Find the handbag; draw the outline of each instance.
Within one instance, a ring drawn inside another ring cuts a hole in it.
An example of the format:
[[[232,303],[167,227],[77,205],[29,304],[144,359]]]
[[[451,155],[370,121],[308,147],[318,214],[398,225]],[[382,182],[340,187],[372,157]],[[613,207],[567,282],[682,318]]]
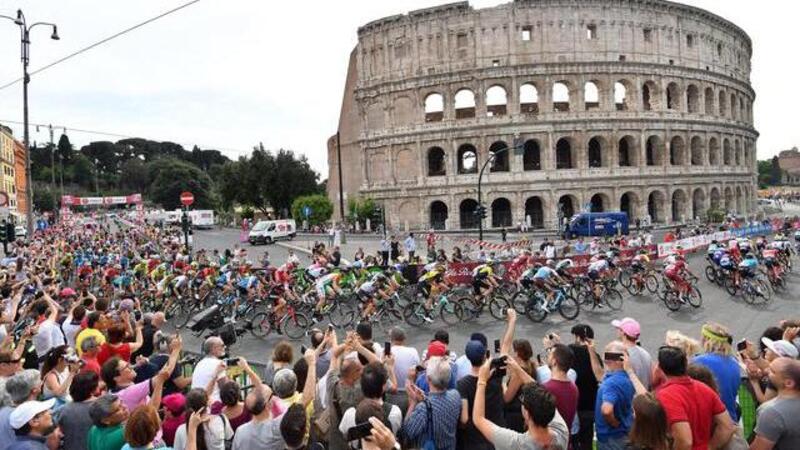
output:
[[[335,411],[341,419],[341,407],[339,403],[338,394],[339,385],[337,381],[333,389],[333,395],[331,401],[331,407],[325,409],[322,413],[313,423],[316,429],[317,436],[323,437],[327,435],[335,419],[333,416]]]
[[[429,400],[426,397],[425,402],[427,421],[427,435],[424,439],[421,446],[421,450],[436,450],[437,448],[434,435],[433,417],[432,406]]]

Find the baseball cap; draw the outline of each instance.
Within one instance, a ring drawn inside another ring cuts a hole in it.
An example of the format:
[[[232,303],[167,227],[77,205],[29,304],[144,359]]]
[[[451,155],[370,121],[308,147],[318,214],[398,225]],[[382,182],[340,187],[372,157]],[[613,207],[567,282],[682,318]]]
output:
[[[68,287],[61,289],[59,296],[62,297],[68,297],[75,296],[77,295],[76,291],[72,288]]]
[[[53,398],[45,401],[27,401],[17,406],[11,413],[9,417],[9,422],[13,429],[20,429],[38,414],[50,409],[54,406],[57,399]]]
[[[776,354],[782,357],[789,357],[796,360],[800,354],[797,349],[791,342],[784,340],[777,340],[773,341],[772,339],[766,337],[762,337],[761,342],[770,350]]]
[[[431,341],[428,347],[427,352],[427,356],[428,358],[436,356],[441,357],[446,356],[447,352],[447,348],[445,344],[439,341]]]
[[[180,414],[185,408],[186,400],[183,394],[178,393],[168,395],[162,399],[162,403],[166,409],[167,409],[174,415]]]
[[[613,320],[611,323],[612,326],[619,329],[626,335],[630,337],[637,338],[640,336],[640,324],[635,320],[629,317],[627,317],[620,320]]]
[[[486,346],[478,340],[471,340],[466,344],[465,353],[466,358],[468,359],[473,366],[477,366],[483,363],[484,361],[486,350]]]

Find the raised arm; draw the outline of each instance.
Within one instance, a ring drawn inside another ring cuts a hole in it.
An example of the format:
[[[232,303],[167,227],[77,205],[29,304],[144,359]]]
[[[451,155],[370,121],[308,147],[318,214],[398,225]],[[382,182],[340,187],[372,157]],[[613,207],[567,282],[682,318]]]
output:
[[[485,417],[485,407],[486,387],[491,373],[490,364],[490,360],[487,359],[481,367],[478,375],[478,379],[474,401],[472,418],[474,426],[479,430],[486,440],[491,442],[495,425]]]
[[[632,383],[634,387],[636,395],[646,394],[648,392],[644,385],[643,385],[630,364],[630,360],[627,349],[623,355],[623,365],[624,369]]]
[[[501,349],[500,347],[501,354],[509,354],[512,349],[514,336],[515,332],[515,328],[517,316],[516,312],[513,307],[507,309],[507,324],[501,343]]]
[[[308,371],[304,387],[302,393],[301,401],[304,406],[307,406],[314,401],[316,393],[316,373],[317,349],[307,349],[304,357],[306,360],[308,367]]]

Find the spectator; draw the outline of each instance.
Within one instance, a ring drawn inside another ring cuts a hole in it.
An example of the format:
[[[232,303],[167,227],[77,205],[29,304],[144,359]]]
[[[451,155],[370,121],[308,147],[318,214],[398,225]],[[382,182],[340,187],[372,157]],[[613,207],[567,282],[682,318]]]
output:
[[[223,376],[216,370],[223,362],[220,358],[226,353],[226,346],[220,337],[213,336],[206,339],[203,344],[203,352],[205,356],[196,365],[192,373],[191,388],[201,388],[205,389],[214,378]],[[212,403],[219,401],[219,391],[218,384],[215,384],[212,392],[210,396]]]
[[[401,448],[396,440],[395,435],[387,426],[385,422],[382,418],[382,410],[379,404],[367,399],[360,402],[356,413],[356,421],[359,423],[369,422],[372,426],[369,437],[361,438],[359,444],[361,449],[366,450],[387,450]]]
[[[98,394],[99,378],[95,372],[80,372],[75,377],[70,387],[70,394],[72,401],[59,410],[57,422],[63,436],[63,450],[85,450],[87,446],[87,436],[92,425],[92,421],[89,411],[93,402]]]
[[[15,407],[30,400],[36,400],[41,392],[41,378],[38,370],[34,369],[27,369],[16,374],[8,379],[5,387],[9,395],[13,406],[3,406],[0,410],[0,450],[6,450],[16,440],[14,431],[9,422],[9,418]]]
[[[36,333],[33,337],[32,341],[38,357],[41,363],[51,348],[65,344],[62,332],[56,321],[58,314],[59,307],[45,292],[42,298],[35,302],[31,308],[32,314],[38,326]]]
[[[49,445],[53,445],[54,442],[58,442],[58,435],[51,435],[55,428],[51,413],[51,409],[55,403],[56,399],[51,399],[43,402],[32,400],[27,401],[17,406],[9,416],[9,424],[14,431],[16,438],[13,443],[9,446],[9,450],[47,450]],[[48,437],[54,438],[52,441]]]
[[[455,246],[453,249],[451,257],[451,261],[455,263],[459,263],[464,261],[464,255],[463,255],[461,250],[459,247]]]
[[[490,362],[486,363],[480,368],[474,406],[473,419],[476,427],[491,444],[498,449],[527,448],[543,449],[548,448],[567,449],[569,434],[569,428],[557,411],[555,398],[545,389],[541,386],[536,384],[530,376],[512,359],[507,359],[507,368],[521,378],[524,383],[521,389],[521,400],[523,407],[523,415],[527,428],[527,432],[521,433],[499,426],[485,417],[486,401],[486,392],[490,375]]]
[[[405,386],[408,378],[409,371],[420,364],[420,358],[418,350],[413,347],[406,346],[406,336],[405,332],[402,328],[395,326],[390,330],[391,354],[394,360],[394,364],[393,368],[395,377],[397,381],[396,392],[387,392],[387,400],[391,403],[397,405],[401,411],[406,411],[408,406],[408,399]]]
[[[274,393],[282,402],[285,407],[295,404],[300,404],[307,408],[307,418],[313,417],[314,413],[314,407],[313,403],[316,395],[316,351],[312,349],[307,349],[303,359],[307,365],[306,375],[303,381],[303,387],[301,392],[298,392],[298,379],[296,373],[291,369],[281,369],[276,373],[273,385]],[[309,423],[307,428],[311,428]]]
[[[773,360],[769,365],[770,381],[777,389],[777,397],[772,401],[762,406],[759,410],[754,439],[751,446],[752,450],[789,449],[800,448],[800,362],[786,357],[780,357]]]
[[[62,406],[70,400],[68,393],[72,382],[79,369],[79,365],[76,363],[68,364],[66,359],[68,347],[65,344],[60,346],[53,347],[45,357],[41,372],[43,377],[43,399],[57,398],[56,408]]]
[[[76,337],[75,342],[76,346],[75,347],[78,352],[79,356],[82,356],[83,340],[91,337],[95,339],[98,349],[105,341],[105,336],[99,328],[103,319],[102,312],[96,311],[88,314],[86,321],[86,328],[79,332]]]
[[[472,340],[467,343],[465,350],[465,356],[470,364],[470,372],[457,381],[457,389],[461,397],[460,429],[457,438],[457,449],[488,449],[493,448],[490,442],[482,435],[473,422],[472,418],[475,396],[478,385],[478,373],[486,359],[487,348],[485,343],[478,340]],[[488,384],[484,390],[488,405],[485,415],[486,419],[502,427],[506,424],[503,407],[503,385],[502,381],[504,374],[500,371],[496,371],[488,380]]]
[[[130,361],[132,353],[136,351],[141,347],[143,342],[142,331],[142,327],[137,325],[135,331],[135,342],[132,343],[124,342],[127,332],[125,327],[129,325],[128,312],[123,312],[122,324],[118,323],[113,325],[107,329],[107,341],[101,345],[97,358],[98,361],[101,366],[111,357],[116,356],[125,361]]]
[[[13,403],[6,389],[6,382],[14,375],[22,371],[21,361],[21,357],[16,354],[16,352],[6,351],[0,351],[0,407],[9,406]]]
[[[124,432],[124,438],[126,443],[121,450],[129,450],[147,448],[152,447],[161,426],[161,421],[156,408],[150,405],[143,405],[136,408],[130,415],[125,425]]]
[[[311,348],[318,348],[325,343],[320,352],[317,358],[316,367],[316,373],[318,381],[327,373],[330,366],[331,358],[331,353],[325,340],[325,333],[315,327],[309,331]]]
[[[659,350],[658,363],[667,380],[656,393],[657,398],[665,410],[670,433],[675,441],[675,449],[695,449],[720,448],[729,441],[735,430],[726,408],[715,391],[701,382],[690,378],[687,374],[688,361],[685,353],[680,348],[665,346]]]
[[[273,377],[278,370],[286,368],[290,370],[293,358],[293,349],[291,345],[288,341],[282,340],[276,344],[270,360],[267,364],[262,378],[263,382],[271,386],[273,382]]]
[[[351,407],[345,410],[339,425],[339,430],[346,438],[350,429],[363,422],[356,419],[358,409],[360,404],[366,401],[373,402],[382,409],[382,414],[379,416],[380,420],[389,425],[393,433],[397,433],[402,425],[402,414],[400,408],[383,400],[385,387],[389,379],[389,374],[384,365],[379,362],[371,362],[364,367],[361,377],[360,384],[363,395],[362,401],[355,407]]]
[[[616,328],[618,333],[618,338],[625,346],[632,367],[637,376],[648,391],[651,386],[651,376],[653,369],[653,364],[651,355],[641,346],[636,344],[640,338],[640,334],[641,330],[640,325],[636,320],[628,317],[619,320],[612,321],[612,326]]]
[[[551,371],[552,375],[550,379],[542,384],[545,389],[552,394],[555,399],[557,410],[566,423],[572,424],[576,416],[579,392],[577,387],[573,381],[569,379],[568,372],[572,366],[574,357],[572,351],[567,345],[556,343],[551,347],[547,353],[547,364]]]
[[[120,450],[125,444],[123,423],[128,419],[128,411],[123,402],[115,395],[111,394],[107,394],[100,397],[92,403],[89,412],[93,424],[87,437],[88,447],[89,450]]]
[[[440,340],[434,340],[429,343],[427,351],[425,353],[425,360],[428,361],[432,358],[435,357],[445,358],[451,366],[450,376],[451,375],[448,385],[447,384],[448,389],[456,389],[456,366],[452,363],[450,361],[447,345]],[[428,383],[428,377],[424,371],[416,374],[416,378],[415,385],[419,388],[426,394],[431,390]]]
[[[164,313],[160,311],[153,313],[145,313],[142,318],[143,325],[142,330],[142,346],[137,350],[133,351],[133,356],[134,358],[140,355],[149,358],[155,350],[154,346],[156,333],[160,331],[166,319]]]
[[[522,411],[523,407],[519,396],[519,392],[522,386],[522,379],[512,370],[509,374],[507,387],[504,393],[504,414],[508,428],[518,432],[523,432],[525,429],[525,420]],[[512,357],[525,373],[531,377],[535,377],[537,370],[536,363],[532,360],[533,352],[530,342],[526,339],[514,339],[512,342]]]
[[[168,363],[171,352],[170,347],[175,336],[169,336],[159,330],[155,333],[154,338],[153,351],[149,359],[149,369],[152,373],[147,375],[146,378],[150,378],[154,374],[161,369]],[[184,392],[187,387],[191,384],[191,378],[184,375],[180,364],[176,364],[169,378],[165,383],[164,388],[164,396],[179,392]]]
[[[624,345],[618,341],[613,341],[605,347],[604,360],[606,371],[602,381],[598,387],[595,410],[595,428],[597,436],[597,450],[615,450],[624,449],[627,443],[627,436],[633,421],[631,403],[635,392],[633,384],[623,366]]]
[[[200,426],[196,438],[199,447],[209,450],[225,450],[226,446],[226,442],[230,442],[233,438],[234,432],[227,418],[223,415],[213,415],[210,419]],[[204,389],[194,388],[187,393],[186,398],[186,412],[190,415],[196,412],[203,412],[208,405],[208,397]],[[174,450],[185,450],[187,435],[188,418],[185,423],[179,426],[176,431],[173,446]]]
[[[280,431],[280,425],[283,414],[277,415],[273,414],[273,405],[275,401],[272,390],[265,384],[260,384],[252,389],[245,399],[245,407],[252,416],[252,420],[240,427],[235,434],[231,450],[283,450],[284,444]]]
[[[634,419],[629,436],[629,440],[630,450],[669,450],[672,448],[668,439],[668,433],[666,413],[661,405],[654,395],[649,393],[635,395],[632,404],[634,415]]]
[[[400,256],[399,246],[399,242],[394,234],[393,236],[392,234],[390,242],[390,258],[392,262],[397,262]]]
[[[706,323],[701,329],[704,353],[694,358],[693,362],[704,365],[709,368],[714,375],[718,385],[720,397],[734,422],[738,421],[739,417],[736,405],[736,398],[741,380],[741,370],[738,362],[733,355],[732,344],[733,339],[727,328],[715,323]]]
[[[164,415],[164,419],[162,423],[162,437],[165,443],[170,447],[174,445],[175,435],[179,427],[187,421],[187,415],[185,410],[186,400],[182,393],[175,393],[166,396],[162,399],[162,403]]]
[[[221,401],[212,405],[211,414],[217,414],[224,415],[228,420],[234,432],[242,425],[250,421],[252,417],[244,406],[244,402],[241,399],[241,388],[238,382],[234,380],[226,379],[221,381],[219,385]]]
[[[458,357],[455,361],[455,370],[456,374],[455,377],[457,382],[473,372],[473,365],[466,353]],[[488,349],[488,339],[483,333],[477,332],[476,333],[472,333],[467,343],[467,347],[473,341],[477,341],[483,345],[484,350]],[[481,363],[476,367],[480,367]]]
[[[75,303],[72,309],[62,324],[61,327],[67,342],[68,346],[75,348],[75,338],[82,328],[81,323],[84,319],[86,315],[86,308],[79,303]]]
[[[281,438],[285,441],[286,448],[292,450],[309,448],[307,438],[309,430],[307,426],[308,422],[305,408],[300,404],[293,404],[287,410],[283,416],[280,425]]]
[[[589,325],[579,324],[572,327],[571,332],[575,339],[574,343],[568,345],[574,354],[573,367],[576,373],[576,384],[579,393],[577,411],[579,422],[579,428],[577,433],[573,434],[571,440],[576,450],[593,450],[595,414],[595,406],[599,382],[604,377],[604,372],[599,354],[595,351],[594,342],[594,331]]]
[[[383,347],[379,344],[373,341],[373,332],[371,324],[367,322],[359,322],[356,326],[356,333],[360,339],[361,345],[369,349],[380,359],[383,355]],[[361,360],[362,364],[366,364],[364,360]]]
[[[425,376],[431,392],[426,397],[420,388],[407,382],[406,387],[409,398],[409,407],[403,429],[404,434],[411,442],[419,442],[427,435],[431,435],[437,449],[445,449],[452,450],[456,448],[456,431],[458,422],[461,415],[461,397],[455,389],[448,389],[449,380],[453,378],[451,372],[451,365],[446,358],[439,356],[433,356],[428,360]],[[428,416],[434,417],[432,430],[428,431]]]
[[[407,254],[409,263],[413,265],[414,261],[416,248],[416,242],[413,232],[408,234],[407,238],[404,241],[404,247]]]

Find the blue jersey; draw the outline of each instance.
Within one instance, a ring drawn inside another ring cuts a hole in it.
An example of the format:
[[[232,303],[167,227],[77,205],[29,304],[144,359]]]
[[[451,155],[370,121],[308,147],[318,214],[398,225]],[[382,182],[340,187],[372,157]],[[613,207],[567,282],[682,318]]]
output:
[[[257,286],[258,282],[258,278],[253,275],[243,277],[239,280],[237,284],[239,288],[244,289],[249,289],[249,288]]]
[[[759,264],[757,259],[753,258],[747,258],[743,260],[742,260],[740,264],[739,263],[739,268],[746,270],[750,272],[755,272],[757,269]]]

